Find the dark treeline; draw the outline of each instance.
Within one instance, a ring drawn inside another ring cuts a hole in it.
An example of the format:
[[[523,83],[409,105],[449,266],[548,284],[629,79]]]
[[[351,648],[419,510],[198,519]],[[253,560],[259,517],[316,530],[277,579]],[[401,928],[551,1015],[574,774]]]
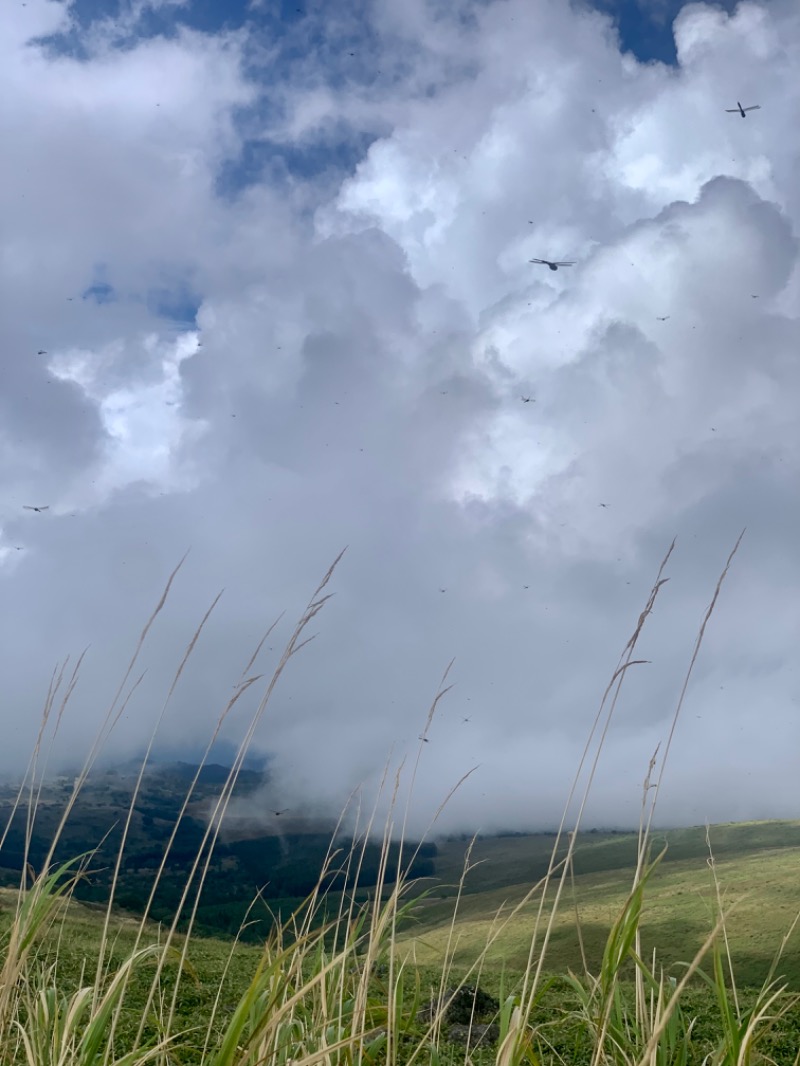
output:
[[[250,915],[244,939],[262,939],[279,912],[284,918],[316,888],[325,867],[324,890],[369,890],[379,881],[381,845],[339,838],[331,849],[331,832],[284,832],[281,836],[269,835],[216,843],[203,886],[197,918],[198,933],[230,935],[237,933],[256,894],[262,899]],[[131,796],[122,790],[118,796],[107,790],[102,807],[93,796],[79,799],[67,820],[54,855],[55,864],[87,854],[85,873],[76,887],[75,898],[85,902],[107,902]],[[159,795],[146,794],[135,807],[120,869],[115,900],[118,906],[142,914],[178,817],[183,796],[165,794],[162,788]],[[0,884],[18,885],[25,862],[38,874],[46,861],[49,847],[64,811],[63,801],[39,805],[26,852],[27,808],[20,806],[10,821],[0,855]],[[158,921],[172,922],[192,867],[202,848],[207,825],[197,818],[185,815],[179,824],[152,905],[151,916]],[[434,876],[436,845],[390,847],[385,882],[392,885],[401,871],[415,878]],[[3,829],[7,825],[12,809],[4,803],[0,809]],[[197,889],[189,894],[190,908]],[[326,868],[326,857],[333,856]]]

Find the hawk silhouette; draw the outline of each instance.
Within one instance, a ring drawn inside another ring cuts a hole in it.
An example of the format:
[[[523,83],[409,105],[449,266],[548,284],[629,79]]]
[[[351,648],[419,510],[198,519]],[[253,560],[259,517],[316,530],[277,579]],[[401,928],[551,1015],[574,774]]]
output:
[[[746,118],[746,112],[760,109],[760,105],[754,105],[744,108],[737,100],[737,107],[733,109],[726,109],[726,113],[738,113],[742,118]]]
[[[536,264],[547,265],[551,271],[555,271],[560,267],[565,267],[574,265],[574,261],[550,261],[542,259],[533,259],[528,262]]]

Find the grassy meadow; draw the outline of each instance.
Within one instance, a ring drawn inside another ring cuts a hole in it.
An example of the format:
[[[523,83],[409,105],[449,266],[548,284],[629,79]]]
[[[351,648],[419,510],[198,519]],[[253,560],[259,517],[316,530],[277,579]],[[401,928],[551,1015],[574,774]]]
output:
[[[81,902],[76,894],[97,853],[59,858],[59,841],[105,740],[126,705],[142,647],[168,596],[174,573],[142,635],[100,736],[73,784],[47,850],[31,851],[48,758],[75,683],[56,675],[27,774],[11,807],[8,826],[23,824],[19,886],[0,888],[0,1066],[189,1066],[397,1066],[585,1064],[589,1066],[747,1066],[756,1062],[800,1063],[800,979],[794,935],[800,822],[756,823],[703,829],[659,831],[652,826],[670,741],[644,774],[638,833],[613,835],[583,830],[581,815],[628,667],[636,663],[636,644],[658,596],[669,552],[602,698],[572,785],[565,781],[565,808],[579,813],[554,834],[441,842],[435,877],[413,881],[414,843],[392,840],[405,816],[390,772],[389,818],[384,826],[359,806],[343,852],[331,846],[309,898],[255,945],[200,936],[202,894],[245,754],[282,672],[307,641],[306,629],[325,604],[332,565],[301,617],[242,739],[240,751],[204,826],[194,825],[195,857],[182,868],[183,886],[171,915],[152,921],[159,884],[169,873],[170,852],[191,812],[202,769],[190,780],[152,872],[152,888],[138,915],[122,912],[116,899],[141,782],[135,783],[108,874],[108,902]],[[675,707],[674,727],[734,549],[709,603]],[[259,644],[223,712],[209,748],[239,696],[262,678],[253,672]],[[420,739],[420,751],[445,689],[446,672]],[[191,658],[202,624],[177,669],[174,686]],[[0,826],[0,862],[11,831]],[[361,876],[369,867],[371,889],[365,892]]]
[[[800,908],[800,821],[771,821],[714,826],[707,830],[716,870],[728,904],[736,903],[726,929],[741,983],[759,985],[768,973],[778,944]],[[672,967],[695,956],[713,925],[717,906],[705,827],[653,832],[653,849],[667,849],[648,886],[646,911],[641,920],[642,943],[648,956],[655,947],[662,965]],[[590,967],[599,966],[608,931],[622,909],[631,887],[631,871],[636,861],[637,835],[589,833],[578,836],[573,856],[574,873],[565,905],[558,911],[548,951],[548,968],[557,973],[582,970],[581,942]],[[460,895],[455,947],[451,948],[455,966],[466,966],[486,942],[498,916],[518,905],[534,882],[545,876],[553,846],[552,836],[534,835],[477,839],[471,851],[471,868]],[[435,964],[450,939],[453,902],[464,864],[465,842],[452,840],[438,843],[436,887],[418,904],[412,921],[403,930],[399,941],[421,965]],[[484,958],[487,969],[521,973],[527,962],[527,946],[536,918],[538,903],[533,901],[521,909],[510,926],[497,934]],[[780,970],[800,991],[800,933],[787,944]],[[566,855],[566,843],[558,852]]]

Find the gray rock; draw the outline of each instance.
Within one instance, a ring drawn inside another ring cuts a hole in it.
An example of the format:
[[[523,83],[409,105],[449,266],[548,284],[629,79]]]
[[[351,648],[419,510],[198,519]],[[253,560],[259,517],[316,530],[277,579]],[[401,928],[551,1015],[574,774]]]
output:
[[[499,1026],[495,1023],[489,1024],[475,1024],[471,1026],[462,1024],[453,1025],[449,1027],[446,1034],[449,1042],[465,1046],[472,1047],[480,1044],[485,1046],[496,1043],[499,1037]]]

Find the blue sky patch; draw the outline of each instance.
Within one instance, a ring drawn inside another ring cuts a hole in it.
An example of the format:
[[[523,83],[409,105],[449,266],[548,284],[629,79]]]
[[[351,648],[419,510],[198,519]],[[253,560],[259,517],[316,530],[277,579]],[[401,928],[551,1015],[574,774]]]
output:
[[[366,153],[375,136],[364,133],[354,138],[351,131],[343,132],[342,139],[332,142],[328,139],[301,145],[279,144],[263,139],[245,141],[240,155],[223,163],[217,178],[216,193],[225,198],[233,198],[250,185],[267,180],[272,185],[280,185],[296,179],[307,180],[323,179],[328,173],[333,181],[340,181],[343,175],[351,172]]]
[[[116,301],[116,294],[113,288],[110,284],[103,282],[96,282],[87,288],[81,295],[83,300],[90,300],[98,304],[104,304]]]
[[[325,26],[318,10],[309,10],[306,0],[270,0],[253,9],[249,0],[194,0],[182,5],[166,3],[155,7],[144,6],[135,22],[130,21],[131,0],[72,0],[70,10],[78,30],[76,34],[50,38],[49,43],[58,50],[73,52],[79,47],[79,35],[100,20],[129,18],[129,32],[117,42],[119,47],[130,47],[139,40],[157,36],[172,37],[182,26],[213,34],[238,28],[247,23],[268,35],[275,44],[308,15],[309,29],[314,24]],[[631,52],[642,61],[658,60],[670,64],[676,61],[671,23],[687,0],[664,0],[656,4],[651,0],[594,0],[593,6],[611,15],[617,23],[623,49]],[[336,42],[327,37],[325,44],[333,51],[339,52],[351,43],[345,40]],[[730,13],[735,7],[737,0],[715,0],[716,4]],[[355,19],[362,31],[367,27],[364,19]],[[475,7],[488,6],[481,0]],[[468,11],[462,18],[468,21]]]
[[[255,65],[247,70],[249,76],[264,86],[266,95],[275,83],[291,84],[295,65],[315,56],[325,82],[334,89],[352,77],[368,85],[379,75],[377,59],[381,48],[372,31],[363,0],[354,0],[347,9],[334,9],[335,19],[326,18],[326,9],[298,0],[268,0],[255,7],[247,0],[191,0],[184,4],[165,3],[143,7],[134,20],[131,0],[72,0],[70,7],[77,29],[70,34],[48,39],[49,48],[81,58],[81,37],[98,21],[119,19],[125,28],[116,43],[120,49],[132,47],[141,39],[174,36],[182,26],[211,35],[247,26],[253,45],[252,54]],[[353,170],[376,135],[360,134],[343,127],[338,138],[329,133],[305,146],[277,144],[261,138],[247,138],[247,132],[265,128],[259,112],[276,104],[263,99],[253,107],[244,109],[235,117],[245,142],[239,155],[224,162],[217,176],[217,194],[230,200],[255,183],[266,180],[272,184],[331,179]],[[622,48],[643,62],[658,61],[671,65],[677,62],[671,24],[686,0],[593,0],[592,6],[614,18]],[[152,297],[168,317],[189,321],[194,301],[171,294]],[[113,298],[110,292],[96,285],[86,293],[99,303]],[[259,65],[260,43],[266,44],[271,58],[267,69]],[[716,0],[725,10],[732,11],[737,0]],[[503,0],[474,0],[476,9]],[[398,76],[403,56],[394,56],[394,75]]]
[[[596,0],[592,6],[612,16],[617,26],[622,50],[633,54],[640,62],[659,61],[669,65],[676,65],[677,58],[672,29],[673,20],[688,0],[665,0],[661,3],[656,3],[652,0]],[[730,13],[734,10],[737,0],[714,0],[715,5]]]
[[[173,288],[161,287],[148,290],[145,301],[149,311],[153,314],[170,320],[180,325],[187,326],[193,326],[202,301],[188,286],[179,285]]]
[[[210,34],[214,34],[239,28],[247,22],[266,28],[279,35],[305,16],[305,4],[285,1],[268,3],[253,10],[249,0],[190,0],[185,4],[165,4],[158,6],[144,6],[134,21],[131,0],[71,0],[70,11],[76,30],[71,33],[52,36],[46,40],[55,50],[73,53],[81,35],[95,24],[104,21],[117,21],[128,30],[116,42],[119,48],[130,47],[140,40],[156,37],[173,37],[182,26]]]

